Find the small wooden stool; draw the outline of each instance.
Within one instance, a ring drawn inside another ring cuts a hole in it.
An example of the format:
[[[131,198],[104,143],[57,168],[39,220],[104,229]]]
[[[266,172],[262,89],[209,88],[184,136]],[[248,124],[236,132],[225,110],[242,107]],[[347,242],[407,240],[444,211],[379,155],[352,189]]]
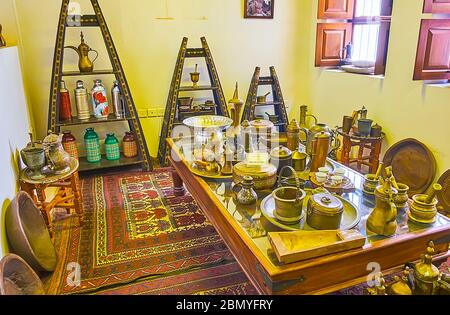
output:
[[[23,170],[20,175],[20,183],[21,189],[29,194],[40,209],[51,235],[53,236],[51,215],[50,212],[55,208],[65,208],[68,214],[70,214],[71,210],[74,210],[79,219],[80,226],[82,224],[83,210],[83,204],[81,190],[81,186],[79,181],[78,170],[79,165],[78,160],[71,158],[70,171],[61,175],[49,175],[40,180],[35,180],[28,177],[27,173],[27,169]],[[47,202],[45,190],[48,188],[57,188],[57,192],[55,196],[51,201]]]
[[[343,143],[341,160],[342,164],[350,167],[351,165],[356,163],[356,168],[359,172],[363,172],[362,168],[363,164],[369,167],[369,173],[373,174],[376,173],[378,166],[380,162],[380,157],[382,142],[384,135],[380,137],[363,137],[353,134],[354,133],[347,134],[342,131],[342,128],[340,128],[336,131],[343,137]],[[351,158],[350,156],[353,147],[358,147],[358,154],[356,158]],[[364,155],[366,151],[370,151],[368,155]]]

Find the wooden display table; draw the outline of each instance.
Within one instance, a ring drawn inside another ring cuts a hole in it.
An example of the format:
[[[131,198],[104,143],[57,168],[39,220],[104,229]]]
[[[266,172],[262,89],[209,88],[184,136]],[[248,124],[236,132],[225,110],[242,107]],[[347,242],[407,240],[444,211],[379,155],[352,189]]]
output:
[[[374,206],[374,201],[366,198],[362,192],[363,176],[357,172],[334,162],[336,166],[346,169],[346,176],[352,180],[356,188],[355,192],[343,195],[344,198],[350,201],[357,207],[360,220],[356,227],[366,238],[366,244],[362,248],[288,264],[280,264],[273,252],[266,232],[278,230],[260,213],[259,202],[271,192],[259,192],[257,205],[249,206],[236,205],[233,197],[231,181],[215,180],[207,180],[194,175],[189,169],[190,161],[186,161],[179,148],[185,145],[186,139],[166,139],[172,151],[170,161],[175,170],[174,176],[180,193],[184,183],[206,216],[216,229],[256,289],[262,294],[321,294],[333,292],[364,280],[372,271],[371,266],[378,264],[381,270],[387,270],[406,263],[419,260],[429,241],[434,241],[440,258],[448,254],[448,244],[450,240],[450,219],[439,214],[434,225],[422,225],[409,222],[406,211],[399,211],[397,219],[398,227],[396,234],[389,238],[366,234],[366,221]]]
[[[78,172],[79,165],[78,160],[71,158],[70,170],[66,173],[61,175],[47,175],[44,179],[36,180],[29,178],[25,168],[20,175],[20,183],[21,189],[29,194],[40,209],[42,214],[51,234],[53,236],[51,215],[50,211],[56,208],[64,208],[69,214],[73,209],[79,218],[79,223],[82,224],[83,210],[83,204]],[[51,201],[47,201],[47,197],[45,191],[48,188],[56,188],[57,190],[56,194]]]
[[[343,138],[343,144],[341,161],[343,165],[350,166],[356,163],[356,169],[362,173],[362,166],[365,165],[369,167],[369,173],[373,174],[376,173],[380,160],[380,156],[382,144],[383,136],[379,137],[362,137],[358,135],[352,133],[348,134],[343,132],[341,127],[337,131]],[[350,157],[353,147],[358,147],[358,154],[356,158],[352,158]],[[364,155],[366,150],[370,151],[368,155]]]

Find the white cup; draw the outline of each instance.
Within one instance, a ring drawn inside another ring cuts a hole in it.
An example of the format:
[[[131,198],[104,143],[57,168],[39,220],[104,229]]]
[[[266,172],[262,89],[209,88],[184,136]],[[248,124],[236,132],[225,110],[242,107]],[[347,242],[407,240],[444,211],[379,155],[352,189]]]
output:
[[[317,182],[320,184],[325,183],[328,177],[329,176],[325,173],[321,172],[317,172],[316,175]]]
[[[338,176],[342,176],[342,177],[344,176],[346,172],[345,169],[341,168],[339,168],[335,170],[334,175]]]
[[[326,167],[321,167],[317,170],[321,173],[327,174],[329,173],[329,169]]]

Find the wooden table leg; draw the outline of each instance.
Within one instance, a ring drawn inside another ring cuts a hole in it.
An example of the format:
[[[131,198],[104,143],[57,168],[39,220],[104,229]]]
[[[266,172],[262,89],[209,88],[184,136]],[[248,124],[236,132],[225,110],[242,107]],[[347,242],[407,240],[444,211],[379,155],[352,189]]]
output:
[[[174,190],[174,194],[177,196],[182,196],[185,194],[185,190],[182,179],[180,177],[175,169],[173,169],[171,173],[173,181]]]
[[[382,141],[380,140],[376,140],[372,145],[370,164],[371,164],[371,168],[370,172],[373,174],[376,173],[380,161],[379,161],[381,150],[382,145]]]
[[[350,157],[351,147],[351,141],[349,137],[347,136],[343,136],[343,144],[341,160],[342,164],[349,166]]]
[[[357,167],[360,172],[361,172],[362,168],[363,156],[364,158],[365,141],[363,140],[361,140],[359,144],[358,156],[357,161]]]
[[[78,216],[80,225],[81,225],[83,221],[83,217],[84,213],[82,196],[81,191],[81,186],[80,184],[78,172],[76,172],[71,176],[70,181],[71,185],[72,193],[74,197],[74,204],[76,213]]]

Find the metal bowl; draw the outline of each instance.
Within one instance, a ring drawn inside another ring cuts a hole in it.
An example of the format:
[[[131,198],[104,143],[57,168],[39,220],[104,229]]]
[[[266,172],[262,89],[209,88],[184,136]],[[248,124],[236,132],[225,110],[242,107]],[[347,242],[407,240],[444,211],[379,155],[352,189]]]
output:
[[[44,295],[45,293],[42,282],[38,276],[28,264],[19,256],[12,254],[7,254],[0,262],[0,295]]]
[[[188,118],[183,121],[183,124],[187,126],[192,128],[213,129],[217,129],[222,130],[227,128],[231,126],[233,122],[233,120],[227,117],[222,116],[210,115],[205,115],[203,116],[197,116]]]
[[[54,271],[57,263],[57,257],[55,249],[53,245],[45,222],[39,210],[35,205],[32,199],[27,193],[22,191],[18,193],[12,202],[6,214],[6,233],[13,252],[21,257],[36,271]]]

